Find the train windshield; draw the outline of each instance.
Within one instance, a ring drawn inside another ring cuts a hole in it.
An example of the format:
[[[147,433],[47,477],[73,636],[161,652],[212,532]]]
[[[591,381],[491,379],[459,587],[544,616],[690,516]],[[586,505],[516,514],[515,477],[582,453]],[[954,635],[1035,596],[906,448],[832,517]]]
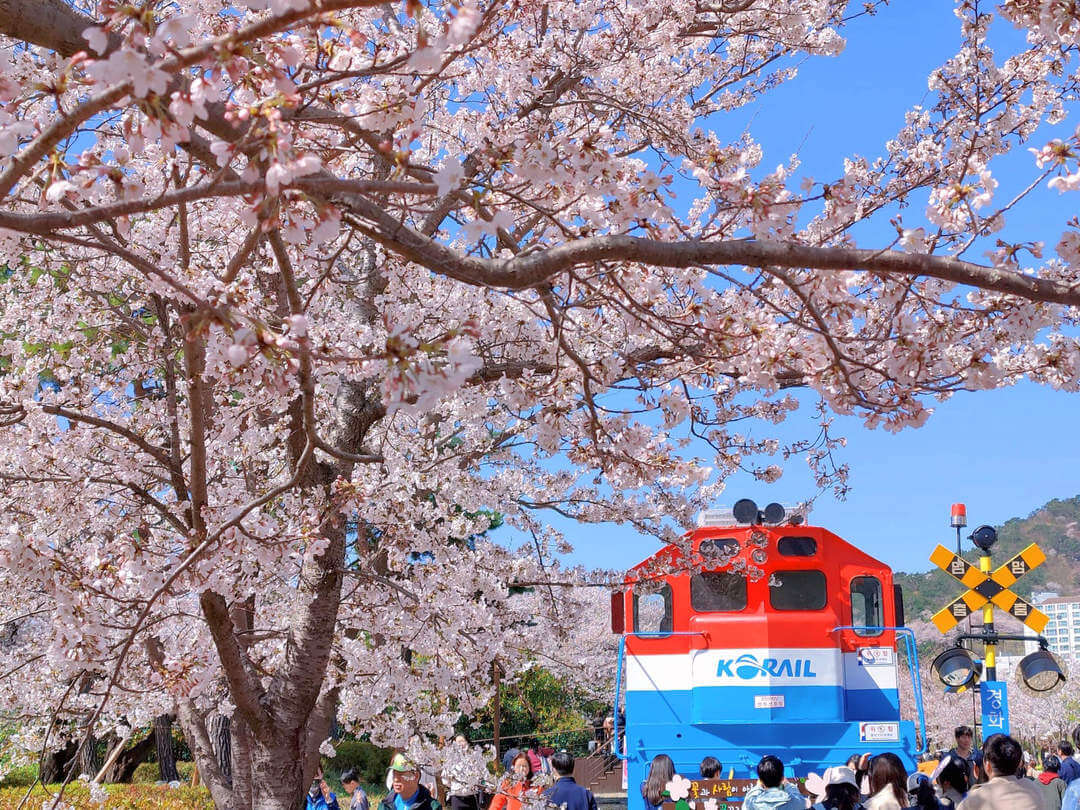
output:
[[[825,607],[827,600],[826,576],[821,570],[797,570],[795,571],[777,571],[773,573],[769,584],[770,604],[773,609],[785,611],[800,610],[819,610]]]
[[[745,575],[731,571],[702,571],[694,573],[690,580],[691,606],[695,612],[731,612],[743,610],[747,605],[747,587]]]

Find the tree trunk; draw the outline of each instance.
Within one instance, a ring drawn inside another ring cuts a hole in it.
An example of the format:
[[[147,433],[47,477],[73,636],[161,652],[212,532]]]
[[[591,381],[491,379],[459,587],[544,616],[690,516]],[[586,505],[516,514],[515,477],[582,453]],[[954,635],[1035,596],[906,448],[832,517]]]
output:
[[[253,734],[251,749],[252,777],[252,807],[261,810],[296,810],[303,805],[305,792],[309,785],[303,783],[304,758],[296,747],[255,739]]]
[[[43,784],[54,784],[64,781],[67,769],[71,762],[78,744],[76,741],[68,741],[63,748],[48,753],[43,757],[40,770],[40,778]]]
[[[153,734],[155,741],[157,759],[159,764],[160,777],[161,781],[170,782],[179,781],[180,778],[176,766],[171,734],[172,716],[167,713],[154,718],[153,725]]]
[[[135,771],[139,764],[144,763],[155,746],[155,735],[151,732],[133,746],[125,749],[106,771],[103,781],[111,783],[126,783],[131,782]]]
[[[232,786],[232,751],[230,725],[230,717],[218,714],[211,719],[209,726],[209,733],[213,750],[223,777],[230,786]]]
[[[102,764],[98,755],[98,740],[91,733],[80,751],[78,759],[78,775],[87,774],[91,779],[96,775]]]
[[[230,732],[232,747],[231,768],[233,793],[238,807],[248,808],[252,806],[251,744],[251,736],[250,731],[242,719],[234,715],[230,723]]]

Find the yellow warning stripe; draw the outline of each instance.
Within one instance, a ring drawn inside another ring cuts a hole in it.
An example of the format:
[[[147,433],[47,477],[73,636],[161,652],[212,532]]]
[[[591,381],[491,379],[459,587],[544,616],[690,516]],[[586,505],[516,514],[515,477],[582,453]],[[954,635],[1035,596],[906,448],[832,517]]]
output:
[[[932,622],[940,632],[947,633],[970,613],[982,608],[989,612],[989,603],[1011,614],[1040,635],[1049,621],[1049,617],[1008,589],[1025,574],[1047,560],[1046,555],[1036,544],[1032,543],[990,574],[987,570],[981,570],[939,543],[930,556],[930,561],[969,589],[932,616]],[[992,580],[1004,589],[989,599],[973,589],[988,580]],[[988,569],[989,560],[985,559],[982,566]]]
[[[1004,564],[996,569],[991,578],[1003,587],[1010,588],[1018,579],[1029,571],[1042,564],[1047,559],[1045,554],[1034,542],[1024,549]],[[1023,564],[1014,568],[1014,564],[1019,562]]]

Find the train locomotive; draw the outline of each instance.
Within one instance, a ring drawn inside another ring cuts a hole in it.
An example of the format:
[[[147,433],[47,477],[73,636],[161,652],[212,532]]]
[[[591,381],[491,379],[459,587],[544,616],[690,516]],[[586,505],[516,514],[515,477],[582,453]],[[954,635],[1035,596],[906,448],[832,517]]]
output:
[[[708,512],[680,546],[668,545],[626,573],[623,588],[612,595],[612,630],[620,634],[616,704],[625,678],[625,737],[620,755],[626,759],[628,810],[640,810],[645,804],[638,790],[655,755],[663,753],[674,759],[677,773],[696,778],[700,761],[710,755],[720,759],[725,777],[756,779],[755,766],[765,753],[780,756],[789,777],[801,777],[844,762],[853,753],[894,751],[911,771],[926,736],[913,634],[904,627],[902,596],[889,567],[824,528],[802,524],[800,516],[772,503],[761,513],[753,502],[743,499],[730,514]],[[900,716],[897,643],[905,642],[920,729]]]

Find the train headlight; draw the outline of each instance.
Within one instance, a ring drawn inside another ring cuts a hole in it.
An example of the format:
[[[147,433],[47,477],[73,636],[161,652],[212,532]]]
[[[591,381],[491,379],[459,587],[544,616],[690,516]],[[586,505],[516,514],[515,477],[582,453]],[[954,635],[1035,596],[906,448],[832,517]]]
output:
[[[1041,696],[1049,694],[1063,686],[1066,680],[1066,675],[1061,661],[1052,653],[1045,649],[1041,649],[1021,659],[1017,667],[1017,679],[1024,690],[1030,694]]]
[[[971,652],[962,647],[954,647],[946,650],[937,656],[932,664],[932,669],[944,685],[953,689],[958,689],[968,687],[974,684],[978,678],[978,666]]]

